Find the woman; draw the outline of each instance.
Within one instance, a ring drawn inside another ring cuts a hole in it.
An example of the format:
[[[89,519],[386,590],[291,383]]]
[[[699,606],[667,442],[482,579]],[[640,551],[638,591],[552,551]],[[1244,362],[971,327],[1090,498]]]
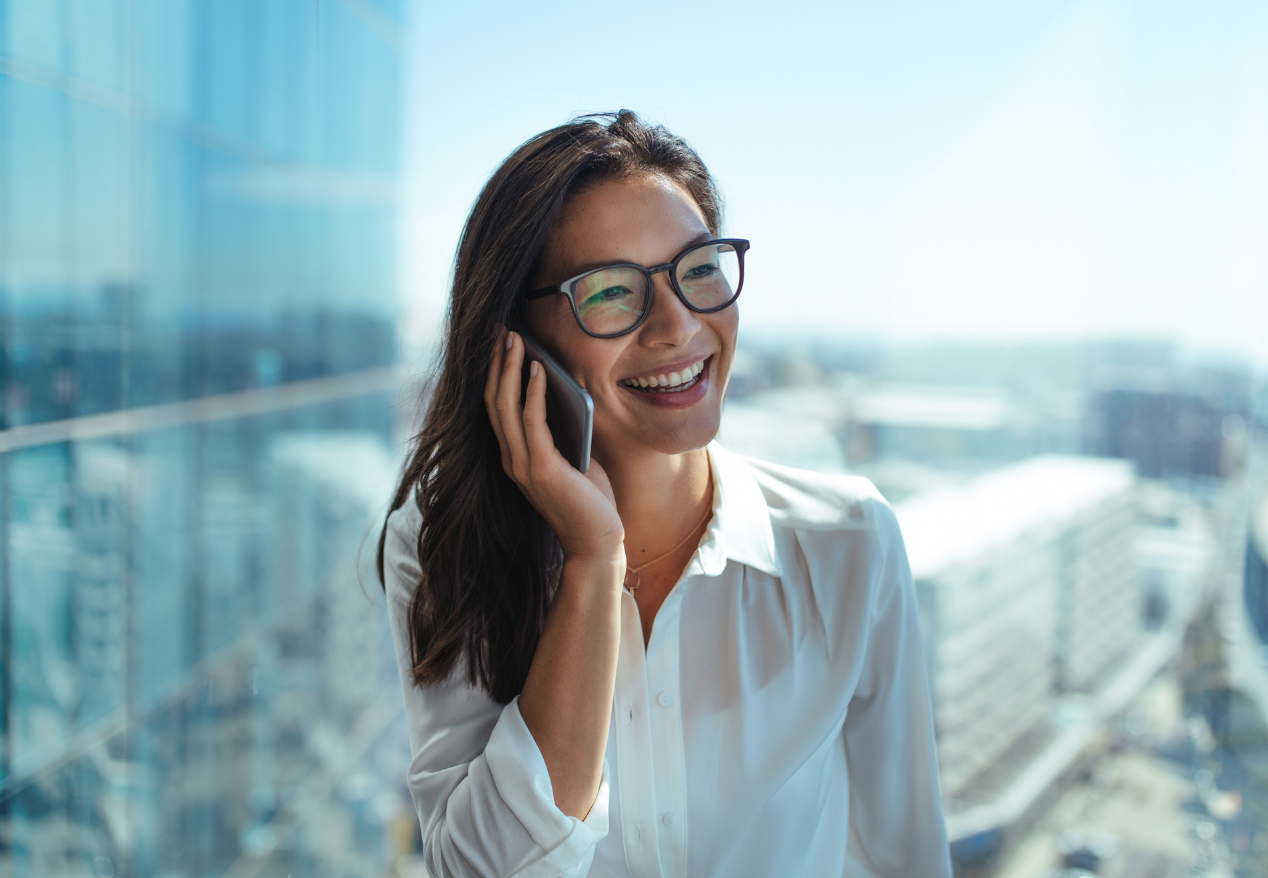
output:
[[[485,186],[466,225],[455,266],[441,372],[380,542],[379,559],[404,687],[413,758],[407,778],[420,817],[426,864],[435,876],[950,876],[913,584],[895,517],[868,481],[797,471],[737,457],[714,442],[735,349],[746,242],[721,238],[721,201],[705,166],[683,140],[624,111],[575,121],[535,137],[510,156]],[[505,327],[516,316],[594,399],[593,463],[583,476],[556,451],[544,417],[545,370],[534,364],[522,397],[523,340]]]

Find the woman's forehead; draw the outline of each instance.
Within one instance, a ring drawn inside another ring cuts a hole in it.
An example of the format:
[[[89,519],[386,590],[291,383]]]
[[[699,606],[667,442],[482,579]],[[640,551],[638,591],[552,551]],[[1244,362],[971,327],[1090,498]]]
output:
[[[551,232],[547,250],[547,265],[561,271],[584,271],[590,267],[617,262],[634,262],[646,265],[660,264],[671,259],[708,229],[703,213],[689,192],[681,185],[660,175],[645,175],[604,181],[586,189],[568,200],[558,221]]]

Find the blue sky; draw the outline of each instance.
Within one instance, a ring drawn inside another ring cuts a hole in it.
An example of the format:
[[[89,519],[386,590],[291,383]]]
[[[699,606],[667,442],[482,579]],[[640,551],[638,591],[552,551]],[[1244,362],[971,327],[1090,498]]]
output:
[[[443,306],[446,278],[462,221],[482,183],[505,155],[529,136],[583,112],[630,107],[691,140],[720,181],[728,203],[728,232],[754,241],[742,310],[743,334],[809,334],[894,341],[1169,338],[1209,355],[1268,362],[1268,6],[1266,3],[968,2],[949,3],[665,3],[417,4],[412,8],[407,112],[404,294],[414,334],[432,332]]]

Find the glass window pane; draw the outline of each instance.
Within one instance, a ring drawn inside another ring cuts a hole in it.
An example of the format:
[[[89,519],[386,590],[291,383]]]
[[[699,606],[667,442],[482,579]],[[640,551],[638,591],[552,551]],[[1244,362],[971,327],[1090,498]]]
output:
[[[323,402],[298,403],[295,382],[395,363],[395,155],[366,178],[350,145],[394,139],[398,109],[360,103],[364,94],[392,92],[401,72],[398,50],[380,43],[372,59],[365,17],[306,2],[0,2],[3,55],[39,75],[0,73],[0,648],[0,875],[215,876],[255,858],[303,874],[381,874],[400,851],[383,827],[404,817],[407,849],[413,817],[403,786],[399,689],[382,602],[367,601],[361,585],[374,583],[360,543],[380,515],[397,468],[394,381],[377,371]],[[295,799],[302,789],[323,790],[310,804]]]

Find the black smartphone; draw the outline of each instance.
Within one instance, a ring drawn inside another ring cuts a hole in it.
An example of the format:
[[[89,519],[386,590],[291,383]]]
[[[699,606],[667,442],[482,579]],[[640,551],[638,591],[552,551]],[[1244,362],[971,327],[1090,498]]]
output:
[[[530,374],[530,363],[535,360],[541,363],[547,375],[546,402],[547,420],[556,448],[575,468],[584,473],[588,470],[590,459],[594,406],[591,395],[516,321],[511,321],[509,328],[519,334],[525,346],[525,354],[522,377],[522,389],[526,392]]]

